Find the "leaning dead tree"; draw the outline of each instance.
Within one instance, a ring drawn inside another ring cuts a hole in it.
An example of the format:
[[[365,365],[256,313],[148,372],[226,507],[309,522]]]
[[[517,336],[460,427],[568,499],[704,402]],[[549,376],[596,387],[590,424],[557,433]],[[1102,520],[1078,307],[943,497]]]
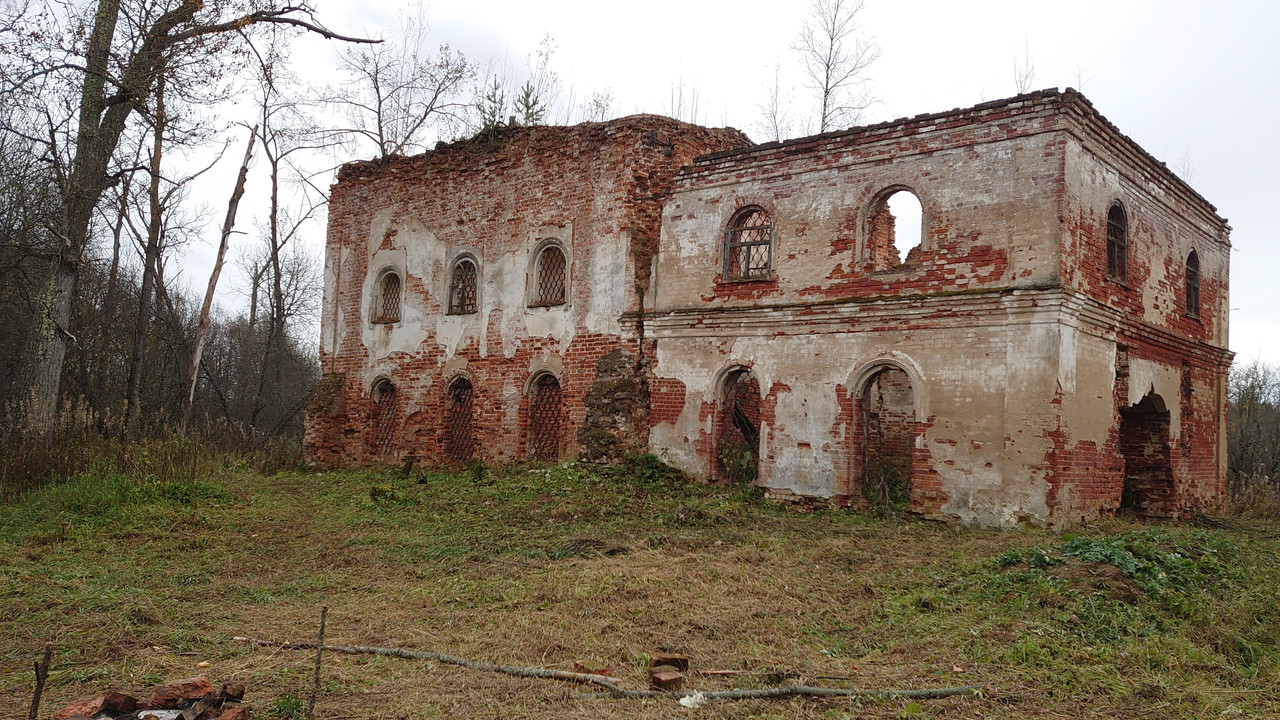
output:
[[[230,236],[233,230],[240,200],[244,194],[247,175],[259,126],[255,125],[250,133],[243,161],[240,167],[221,231],[220,241],[199,316],[195,342],[186,380],[186,393],[184,400],[182,425],[185,427],[189,425],[193,408],[201,359],[210,324],[210,317],[213,299],[224,262]]]

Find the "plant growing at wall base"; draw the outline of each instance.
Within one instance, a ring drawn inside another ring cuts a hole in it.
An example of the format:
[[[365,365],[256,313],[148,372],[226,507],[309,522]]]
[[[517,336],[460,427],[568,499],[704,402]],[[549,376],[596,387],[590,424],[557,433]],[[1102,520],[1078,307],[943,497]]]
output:
[[[748,444],[741,440],[723,442],[718,449],[718,459],[722,470],[726,478],[736,483],[753,484],[758,480],[758,459],[756,451]]]
[[[865,478],[862,489],[871,509],[876,516],[884,518],[896,516],[905,511],[909,502],[911,468],[909,459],[902,457],[875,457],[867,459]]]

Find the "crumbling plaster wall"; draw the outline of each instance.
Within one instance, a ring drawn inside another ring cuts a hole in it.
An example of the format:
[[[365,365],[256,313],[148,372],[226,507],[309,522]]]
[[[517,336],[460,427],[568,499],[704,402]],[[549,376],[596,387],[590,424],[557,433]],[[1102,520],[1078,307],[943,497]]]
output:
[[[712,419],[725,369],[744,366],[757,375],[764,395],[760,484],[779,494],[837,497],[858,496],[863,459],[856,410],[865,372],[887,362],[908,370],[919,407],[912,505],[922,513],[986,526],[1049,521],[1045,477],[1059,411],[1054,402],[1061,338],[1057,282],[1063,136],[1059,124],[1030,101],[996,117],[977,112],[968,122],[903,124],[882,135],[869,131],[709,158],[682,173],[677,190],[665,208],[650,328],[657,345],[651,447],[694,475],[710,477],[713,459]],[[875,272],[867,253],[871,214],[887,190],[907,187],[919,197],[925,214],[922,244],[911,265]],[[772,277],[765,281],[722,282],[724,228],[738,208],[757,204],[772,213],[775,232]]]

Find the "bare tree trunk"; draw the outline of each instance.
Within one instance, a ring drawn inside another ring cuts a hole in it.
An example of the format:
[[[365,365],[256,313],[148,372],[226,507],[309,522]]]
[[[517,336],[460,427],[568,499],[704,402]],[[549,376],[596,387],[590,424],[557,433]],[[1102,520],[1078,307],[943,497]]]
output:
[[[270,165],[271,192],[270,197],[269,226],[270,264],[273,277],[270,325],[264,350],[258,385],[250,417],[250,426],[256,428],[265,403],[265,392],[268,376],[271,372],[276,347],[283,330],[284,315],[281,272],[279,256],[280,250],[278,217],[279,205],[278,191],[279,185],[279,160],[268,141],[269,126],[264,124],[264,152]],[[264,120],[266,115],[266,107],[264,103]]]
[[[192,414],[202,352],[210,323],[211,306],[224,261],[230,235],[234,226],[239,202],[244,193],[246,178],[258,129],[256,125],[251,131],[244,157],[228,207],[221,234],[220,243],[201,309],[192,356],[188,371],[182,425],[184,429],[188,426]]]
[[[57,409],[61,381],[68,341],[75,341],[69,330],[71,310],[93,211],[103,190],[102,183],[110,157],[124,125],[122,117],[117,130],[115,123],[102,124],[105,105],[105,87],[110,50],[120,10],[119,0],[100,0],[86,54],[86,63],[79,110],[75,158],[68,178],[60,227],[61,248],[57,265],[46,296],[40,343],[35,359],[36,369],[32,385],[32,404],[28,411],[28,428],[49,435]]]
[[[151,317],[151,301],[159,260],[163,213],[160,197],[161,163],[165,122],[164,97],[164,81],[163,76],[159,80],[156,95],[156,109],[153,146],[150,162],[150,212],[147,241],[144,258],[144,271],[135,331],[128,386],[128,403],[126,417],[126,426],[130,432],[137,432],[140,415],[140,397],[146,340]]]

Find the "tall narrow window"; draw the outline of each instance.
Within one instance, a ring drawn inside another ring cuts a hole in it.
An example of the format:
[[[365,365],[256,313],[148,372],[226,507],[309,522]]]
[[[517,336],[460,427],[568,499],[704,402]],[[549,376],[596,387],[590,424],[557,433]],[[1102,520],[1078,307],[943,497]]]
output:
[[[773,231],[771,218],[763,208],[753,206],[741,210],[730,223],[726,235],[723,278],[727,280],[746,280],[769,279],[771,270]]]
[[[1186,314],[1193,318],[1199,318],[1201,309],[1200,296],[1200,266],[1197,252],[1193,249],[1187,257],[1185,271],[1186,295]]]
[[[1107,228],[1107,278],[1123,282],[1126,280],[1127,260],[1127,218],[1123,207],[1118,201],[1111,205],[1108,215]]]
[[[528,456],[536,460],[547,461],[554,461],[559,459],[561,444],[562,406],[561,387],[557,378],[549,373],[545,373],[534,379],[528,410]]]
[[[402,285],[400,276],[394,271],[388,270],[381,275],[376,284],[373,313],[373,323],[395,323],[400,321]]]
[[[395,424],[398,404],[397,389],[391,381],[385,378],[380,378],[371,389],[371,398],[374,404],[373,413],[373,430],[371,438],[371,449],[376,453],[384,453],[390,450],[394,444],[395,432]]]
[[[566,300],[566,259],[562,249],[555,245],[547,245],[539,252],[534,269],[534,288],[530,306],[550,306],[564,304]]]
[[[463,462],[472,458],[476,448],[473,430],[473,405],[474,393],[472,383],[465,378],[460,377],[449,386],[446,401],[446,413],[444,450],[447,458],[454,462]]]
[[[478,274],[476,266],[472,260],[464,258],[455,263],[450,281],[448,314],[470,314],[477,312],[477,294]]]

